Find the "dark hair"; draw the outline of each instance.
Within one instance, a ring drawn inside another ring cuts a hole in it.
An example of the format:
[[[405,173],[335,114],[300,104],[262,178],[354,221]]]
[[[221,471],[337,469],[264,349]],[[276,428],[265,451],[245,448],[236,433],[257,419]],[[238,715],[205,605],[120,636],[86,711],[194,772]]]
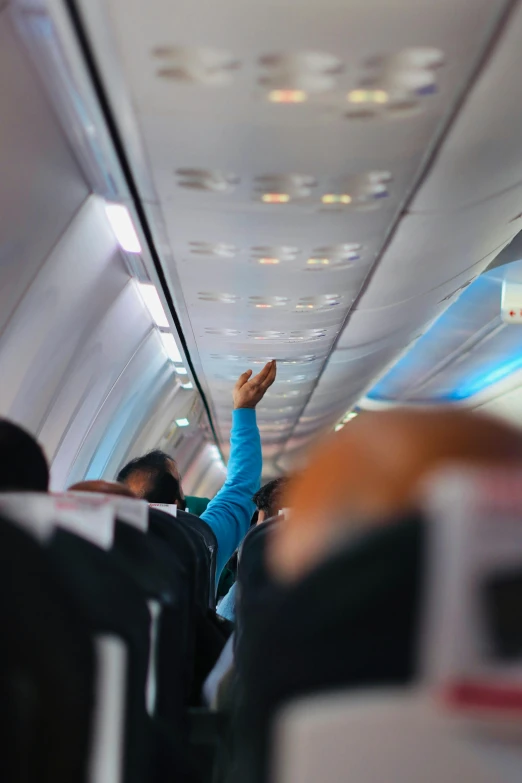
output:
[[[280,509],[277,505],[287,479],[284,477],[280,477],[269,482],[259,489],[252,499],[259,511],[263,511],[267,517],[275,516]]]
[[[173,504],[177,502],[180,508],[184,509],[186,504],[183,498],[179,480],[172,475],[168,468],[168,462],[174,462],[172,457],[160,450],[152,450],[146,454],[132,460],[119,471],[117,478],[118,482],[125,484],[131,476],[139,474],[146,479],[146,490],[143,496],[149,503],[164,503]]]
[[[0,419],[0,491],[26,491],[47,492],[49,484],[49,467],[42,448],[31,434],[16,424],[5,419]]]

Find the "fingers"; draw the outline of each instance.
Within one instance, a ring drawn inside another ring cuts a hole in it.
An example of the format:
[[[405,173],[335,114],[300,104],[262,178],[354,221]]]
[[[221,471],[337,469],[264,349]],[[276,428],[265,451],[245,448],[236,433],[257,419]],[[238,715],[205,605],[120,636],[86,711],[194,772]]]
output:
[[[272,361],[267,363],[263,369],[253,378],[251,382],[253,386],[261,386],[269,375],[273,363],[273,359]]]
[[[252,370],[250,369],[241,374],[238,379],[235,385],[235,390],[237,390],[241,389],[250,378],[252,374]]]
[[[274,359],[270,364],[270,366],[265,378],[261,381],[260,387],[264,393],[274,382],[276,377],[277,369],[276,361]]]

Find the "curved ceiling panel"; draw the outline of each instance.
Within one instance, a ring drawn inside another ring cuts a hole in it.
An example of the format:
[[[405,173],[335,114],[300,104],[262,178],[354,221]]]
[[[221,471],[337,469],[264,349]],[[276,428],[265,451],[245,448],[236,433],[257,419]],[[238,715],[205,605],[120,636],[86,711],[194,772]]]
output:
[[[311,0],[287,0],[266,4],[229,0],[188,0],[176,4],[175,15],[168,0],[111,0],[104,4],[83,0],[82,7],[92,44],[125,141],[131,153],[138,127],[156,191],[154,211],[160,210],[168,245],[163,256],[168,279],[180,282],[173,298],[183,301],[183,329],[194,338],[202,380],[224,441],[228,438],[229,386],[245,365],[259,366],[267,358],[279,359],[279,377],[272,394],[295,393],[295,403],[260,409],[260,425],[265,445],[294,448],[307,436],[330,426],[343,411],[449,301],[456,291],[490,262],[486,257],[511,239],[520,226],[509,223],[518,193],[496,197],[486,208],[434,218],[407,214],[394,237],[394,232],[429,164],[434,146],[440,144],[465,91],[471,87],[487,53],[504,23],[502,15],[511,4],[500,0],[403,1],[355,0],[349,4],[326,0],[319,7]],[[121,116],[122,91],[115,69],[122,72],[137,126],[128,130],[128,112]],[[337,358],[335,347],[364,348],[363,353]],[[148,182],[141,184],[137,162],[134,176],[145,200],[149,194]],[[111,32],[119,59],[106,55]],[[444,144],[434,170],[444,161]]]
[[[378,273],[374,276],[358,304],[358,309],[365,310],[410,300],[439,286],[443,281],[452,280],[457,273],[468,271],[474,275],[486,268],[493,254],[497,255],[522,227],[522,185],[476,206],[439,215],[408,215],[402,220],[390,247],[381,260]]]
[[[519,75],[519,52],[522,33],[522,6],[513,15],[503,36],[502,45],[495,48],[490,57],[490,61],[467,99],[465,106],[450,132],[445,146],[444,157],[436,172],[418,192],[413,207],[415,212],[448,211],[481,201],[519,184],[522,180],[522,160],[519,153],[522,134],[522,115],[519,109],[522,102],[522,82]]]
[[[492,271],[477,279],[417,343],[368,394],[369,399],[398,403],[417,402],[427,403],[445,400],[467,400],[522,368],[521,348],[522,344],[522,333],[520,325],[507,325],[501,320],[500,313],[502,283],[505,276],[522,272],[522,261]]]

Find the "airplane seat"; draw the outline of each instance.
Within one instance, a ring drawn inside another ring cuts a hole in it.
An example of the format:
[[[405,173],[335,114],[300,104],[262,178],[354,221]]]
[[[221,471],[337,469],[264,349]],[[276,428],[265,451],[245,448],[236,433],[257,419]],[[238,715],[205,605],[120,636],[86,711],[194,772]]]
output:
[[[177,517],[180,522],[184,525],[195,531],[204,543],[207,553],[208,561],[209,585],[208,601],[207,605],[212,609],[216,609],[216,577],[217,555],[217,540],[215,534],[207,523],[195,514],[191,514],[185,511],[178,510]]]
[[[217,544],[213,533],[206,523],[195,516],[178,510],[163,504],[151,504],[149,514],[149,532],[183,556],[184,561],[188,562],[190,556],[195,567],[196,589],[196,601],[192,618],[189,656],[190,670],[186,680],[189,684],[188,704],[193,707],[200,707],[203,683],[216,662],[231,632],[230,624],[218,617],[212,605],[215,594],[215,575]]]
[[[181,528],[189,537],[196,554],[198,576],[197,580],[198,588],[198,597],[203,606],[215,609],[215,591],[217,552],[217,540],[211,528],[201,519],[195,515],[178,509],[175,505],[165,504],[150,504],[150,509],[154,519],[162,518],[164,523],[153,523],[153,529],[154,533],[162,536],[167,534],[165,528],[165,522],[169,522],[170,528],[174,527]]]
[[[0,779],[4,781],[53,781],[57,783],[68,783],[72,780],[85,783],[100,779],[88,776],[92,725],[94,717],[95,687],[97,664],[93,642],[77,611],[74,600],[56,577],[50,565],[46,549],[47,535],[40,537],[2,514],[0,521],[0,621],[2,628],[2,641],[0,645],[0,723],[2,734],[2,751],[0,755]]]
[[[252,645],[241,663],[246,693],[236,715],[237,748],[233,780],[271,780],[275,783],[339,783],[377,783],[383,780],[405,783],[511,783],[522,778],[522,469],[468,469],[463,467],[443,471],[426,482],[418,516],[359,535],[285,595],[261,632],[271,629],[272,657],[267,659],[268,643],[257,657]],[[260,634],[248,644],[260,644]]]
[[[250,622],[254,622],[270,601],[274,600],[279,591],[277,586],[271,578],[265,563],[265,557],[268,539],[272,533],[274,526],[278,524],[278,518],[274,517],[252,527],[246,536],[239,551],[237,573],[236,608],[236,648],[241,642],[241,637],[244,629]]]
[[[251,783],[264,783],[268,778],[268,760],[273,720],[280,708],[298,697],[339,688],[402,684],[411,680],[414,672],[415,637],[423,544],[423,528],[415,517],[361,536],[336,552],[299,583],[281,589],[245,627],[236,650],[237,688],[233,723],[231,779],[234,783],[247,780]]]
[[[151,616],[144,591],[132,574],[123,556],[113,547],[115,534],[114,510],[111,504],[97,497],[30,493],[0,493],[0,511],[22,527],[45,539],[45,552],[52,576],[74,606],[74,616],[95,646],[97,666],[95,719],[93,725],[93,746],[89,761],[93,783],[109,779],[124,783],[141,783],[150,772],[150,731],[146,700],[151,671]],[[31,617],[29,599],[20,610]]]
[[[183,724],[184,707],[187,703],[192,649],[190,634],[193,624],[194,606],[188,571],[179,558],[154,537],[145,534],[116,518],[113,550],[115,556],[121,556],[121,566],[140,588],[149,608],[152,623],[151,634],[152,645],[151,652],[155,659],[150,669],[150,675],[154,680],[148,684],[148,713],[179,727]]]

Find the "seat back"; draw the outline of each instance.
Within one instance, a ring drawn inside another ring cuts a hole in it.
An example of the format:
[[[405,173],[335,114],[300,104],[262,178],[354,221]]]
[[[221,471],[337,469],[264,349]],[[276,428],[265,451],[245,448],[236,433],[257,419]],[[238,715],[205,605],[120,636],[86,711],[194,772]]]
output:
[[[74,600],[56,578],[50,566],[45,542],[41,542],[25,527],[2,516],[0,520],[0,622],[2,629],[2,642],[0,646],[0,723],[2,731],[2,752],[0,756],[0,779],[7,781],[51,780],[60,783],[75,780],[82,782],[98,780],[89,776],[96,672],[96,661],[92,638],[78,616]]]
[[[184,511],[178,511],[177,518],[180,523],[195,532],[204,544],[207,555],[208,591],[208,595],[207,606],[213,610],[216,606],[216,586],[217,546],[217,540],[213,531],[210,527],[204,520],[197,516]]]
[[[183,528],[189,535],[195,548],[198,576],[198,595],[202,598],[204,606],[215,609],[217,546],[217,540],[211,528],[197,516],[178,509],[176,505],[155,503],[150,505],[151,510],[162,513],[170,518],[171,524],[176,524]]]
[[[275,598],[279,592],[277,586],[270,577],[265,562],[267,541],[278,522],[276,517],[252,527],[245,538],[239,552],[237,574],[236,603],[236,646],[240,646],[243,633],[248,633],[248,623],[257,623],[260,615]]]
[[[421,614],[417,625],[417,661],[414,684],[393,692],[371,691],[315,696],[284,707],[277,720],[273,773],[275,783],[348,781],[366,783],[379,780],[432,783],[516,783],[522,776],[522,466],[518,469],[476,469],[452,468],[431,477],[424,489],[422,512],[425,541]]]
[[[268,780],[271,725],[280,708],[295,698],[332,689],[406,684],[413,678],[416,661],[416,635],[423,553],[423,527],[416,518],[374,531],[338,551],[301,582],[278,592],[245,626],[236,651],[236,663],[242,696],[234,723],[234,783],[244,780],[255,783]]]

